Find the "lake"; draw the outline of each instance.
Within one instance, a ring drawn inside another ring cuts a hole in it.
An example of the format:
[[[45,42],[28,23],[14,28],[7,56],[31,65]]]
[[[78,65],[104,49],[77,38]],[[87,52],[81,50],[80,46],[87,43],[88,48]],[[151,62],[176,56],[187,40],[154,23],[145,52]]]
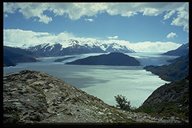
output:
[[[69,59],[62,62],[54,62],[54,60],[63,57],[48,57],[38,58],[42,62],[30,63],[20,63],[14,67],[4,67],[4,75],[7,74],[22,71],[20,70],[28,69],[32,70],[45,72],[51,75],[61,79],[70,84],[81,89],[82,90],[103,100],[106,103],[110,105],[117,105],[114,96],[119,94],[124,95],[131,102],[131,106],[138,107],[142,104],[153,91],[162,85],[168,82],[161,79],[156,75],[143,69],[143,66],[150,65],[157,65],[168,64],[166,60],[172,59],[177,57],[160,55],[160,54],[145,53],[147,54],[139,53],[132,53],[128,55],[135,57],[141,62],[142,66],[107,66],[99,65],[95,66],[91,65],[92,66],[84,65],[66,65],[65,63],[79,58],[83,58],[89,56],[98,55],[100,54],[93,54],[73,55],[74,58]]]

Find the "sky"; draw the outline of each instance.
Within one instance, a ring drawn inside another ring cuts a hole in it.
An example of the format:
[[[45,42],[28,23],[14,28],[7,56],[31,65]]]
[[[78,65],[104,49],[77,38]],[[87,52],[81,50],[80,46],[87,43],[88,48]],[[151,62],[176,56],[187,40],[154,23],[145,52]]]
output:
[[[178,47],[181,44],[188,43],[189,37],[189,3],[183,2],[176,3],[174,2],[168,2],[162,3],[154,2],[146,3],[148,2],[138,3],[140,2],[132,3],[128,2],[122,3],[56,3],[20,3],[16,2],[12,3],[8,3],[4,2],[3,7],[3,17],[4,45],[16,46],[20,46],[24,44],[32,45],[49,42],[58,42],[64,39],[74,38],[106,40],[123,40],[133,43],[149,45],[154,44],[158,47],[158,42],[166,44],[165,47],[169,46],[167,42],[175,43],[175,45],[170,45],[170,48]]]

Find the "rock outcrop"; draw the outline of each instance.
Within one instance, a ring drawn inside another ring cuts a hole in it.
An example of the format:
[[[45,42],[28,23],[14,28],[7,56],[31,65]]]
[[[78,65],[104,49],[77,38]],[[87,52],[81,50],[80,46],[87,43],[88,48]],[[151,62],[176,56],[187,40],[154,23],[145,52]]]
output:
[[[94,123],[98,122],[109,123],[120,123],[143,122],[170,123],[177,123],[181,122],[178,118],[171,119],[165,119],[162,117],[156,118],[152,117],[145,113],[140,113],[125,111],[119,109],[108,105],[98,98],[88,94],[83,91],[68,84],[63,81],[53,77],[47,74],[35,71],[24,70],[19,73],[4,76],[3,81],[3,122],[6,123],[69,123],[82,123],[89,122]]]

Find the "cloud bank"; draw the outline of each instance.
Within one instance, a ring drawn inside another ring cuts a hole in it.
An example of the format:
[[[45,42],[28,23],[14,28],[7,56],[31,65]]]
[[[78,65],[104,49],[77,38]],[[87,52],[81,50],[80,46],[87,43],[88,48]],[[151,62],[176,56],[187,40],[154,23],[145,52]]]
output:
[[[72,39],[76,39],[82,41],[86,43],[92,42],[92,43],[96,42],[105,43],[111,43],[116,42],[123,45],[127,46],[127,47],[132,49],[137,52],[165,52],[174,49],[175,49],[182,45],[172,42],[159,42],[161,41],[155,42],[148,41],[140,42],[131,42],[123,40],[116,40],[112,39],[106,40],[97,40],[93,38],[89,38],[79,37],[76,36],[71,33],[65,32],[60,33],[56,35],[45,32],[37,32],[25,30],[17,29],[4,29],[3,34],[4,34],[3,39],[4,46],[21,47],[26,47],[33,46],[45,43],[55,44],[56,43],[62,43],[63,47],[68,46],[68,44],[67,40]]]
[[[37,18],[39,22],[41,22],[47,24],[53,20],[55,16],[66,16],[72,20],[77,20],[84,16],[91,17],[91,16],[95,16],[100,13],[107,13],[112,16],[115,15],[120,15],[124,17],[128,17],[136,15],[140,13],[145,16],[157,16],[165,12],[164,16],[164,20],[170,19],[171,18],[172,20],[171,25],[178,26],[182,26],[184,31],[188,32],[189,28],[189,4],[185,2],[157,2],[151,3],[153,2],[134,3],[128,2],[130,3],[12,3],[8,2],[10,3],[3,3],[4,7],[3,9],[4,13],[8,14],[17,12],[21,13],[24,17],[28,19],[31,18]],[[45,14],[46,11],[50,12],[54,14],[52,17]]]
[[[132,43],[130,46],[130,48],[135,50],[137,52],[167,52],[167,51],[175,49],[179,47],[180,46],[182,45],[180,44],[179,44],[172,42],[162,42],[158,41],[154,42],[149,41],[146,41],[142,42]]]

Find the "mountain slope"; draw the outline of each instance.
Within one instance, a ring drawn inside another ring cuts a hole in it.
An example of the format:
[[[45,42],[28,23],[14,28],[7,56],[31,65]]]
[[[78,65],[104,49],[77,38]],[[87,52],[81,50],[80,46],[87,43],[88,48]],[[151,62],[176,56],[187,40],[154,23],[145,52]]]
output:
[[[181,80],[188,76],[189,70],[189,55],[185,55],[187,56],[182,56],[173,60],[172,59],[172,63],[168,65],[156,66],[147,66],[143,68],[147,70],[147,71],[151,71],[153,73],[157,75],[161,78],[167,81],[174,81]]]
[[[31,52],[28,51],[23,49],[10,47],[6,46],[4,46],[3,49],[3,60],[4,66],[14,66],[18,63],[23,62],[35,62],[37,61],[34,56],[33,56]]]
[[[50,43],[38,45],[36,46],[30,47],[27,49],[35,54],[35,55],[40,56],[60,56],[76,54],[91,53],[98,53],[115,52],[123,52],[127,53],[134,52],[134,51],[128,48],[129,47],[123,44],[119,44],[119,42],[107,42],[91,41],[92,40],[87,41],[77,40],[71,39],[66,41],[62,43],[56,43],[48,44]]]
[[[16,66],[16,62],[15,64],[9,57],[5,57],[4,55],[3,62],[3,66]]]
[[[105,55],[105,54],[97,56],[91,56],[86,58],[80,59],[70,62],[69,62],[65,64],[69,64],[86,65],[104,65],[121,66],[139,66],[140,64],[141,63],[134,58],[129,56],[122,53],[112,52],[114,53],[112,53]]]
[[[184,44],[178,48],[174,50],[169,51],[163,54],[166,55],[179,56],[183,56],[188,54],[189,52],[189,43],[185,43],[187,44]]]
[[[187,119],[189,118],[189,81],[188,79],[184,79],[179,81],[170,83],[171,84],[166,84],[160,87],[153,92],[147,99],[140,108],[141,109],[145,112],[161,115],[173,116],[177,116],[182,118]]]
[[[90,122],[94,123],[98,122],[109,123],[120,123],[143,122],[169,123],[175,123],[180,121],[176,119],[163,119],[163,117],[156,118],[149,115],[145,113],[138,113],[126,111],[121,110],[106,104],[101,100],[78,89],[68,84],[63,81],[41,72],[25,70],[15,74],[4,76],[3,81],[3,111],[4,109],[3,118],[3,122],[8,124],[13,123],[68,123],[73,122],[77,123]]]

